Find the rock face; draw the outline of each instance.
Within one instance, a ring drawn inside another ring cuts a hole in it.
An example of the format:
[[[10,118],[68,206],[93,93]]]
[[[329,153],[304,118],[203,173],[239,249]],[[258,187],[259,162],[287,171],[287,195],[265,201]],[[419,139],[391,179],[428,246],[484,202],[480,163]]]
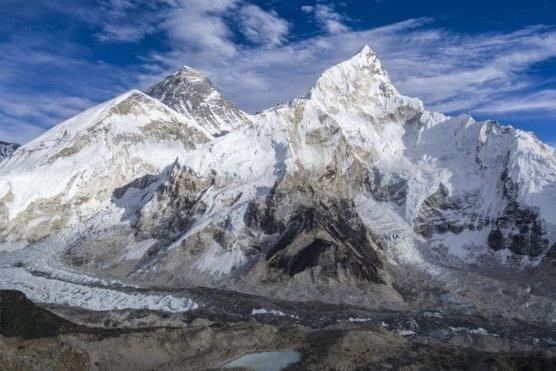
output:
[[[505,171],[502,175],[501,179],[502,187],[502,194],[504,198],[504,207],[502,213],[494,222],[488,240],[489,247],[495,250],[508,249],[514,253],[520,255],[526,255],[535,257],[547,251],[549,243],[543,223],[537,211],[520,204],[518,200],[519,189],[519,185],[515,184]]]
[[[168,76],[162,81],[149,88],[146,93],[164,103],[174,110],[195,121],[211,134],[217,136],[239,129],[251,124],[248,115],[238,109],[230,103],[212,83],[207,76],[187,66],[185,66],[177,72]]]
[[[19,146],[19,144],[11,143],[0,141],[0,162],[4,161],[5,160],[11,156]]]
[[[402,269],[432,269],[424,259],[433,254],[444,265],[456,267],[489,264],[506,268],[524,269],[541,263],[556,240],[556,151],[529,134],[491,121],[478,122],[467,116],[451,117],[425,110],[422,101],[399,94],[373,51],[366,46],[354,57],[325,71],[307,95],[249,118],[227,102],[205,76],[186,67],[148,90],[148,95],[134,91],[80,114],[19,149],[14,156],[0,166],[0,236],[6,249],[44,240],[48,246],[53,238],[69,264],[88,273],[145,284],[175,287],[207,285],[281,296],[378,305],[405,305]]]
[[[69,332],[80,330],[79,326],[56,315],[38,306],[25,297],[24,293],[13,290],[0,290],[0,335],[7,337],[21,337],[27,339],[50,337]]]

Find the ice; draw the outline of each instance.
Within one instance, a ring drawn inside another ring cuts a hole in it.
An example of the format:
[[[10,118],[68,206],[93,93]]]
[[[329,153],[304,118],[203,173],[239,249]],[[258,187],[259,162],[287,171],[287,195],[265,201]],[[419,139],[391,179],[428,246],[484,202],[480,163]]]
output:
[[[133,309],[148,309],[176,313],[198,309],[198,304],[187,298],[182,298],[169,295],[152,295],[133,293],[128,293],[105,288],[87,286],[33,275],[25,270],[17,268],[0,268],[0,289],[19,290],[28,296],[30,300],[40,303],[58,304],[82,308],[94,311]]]

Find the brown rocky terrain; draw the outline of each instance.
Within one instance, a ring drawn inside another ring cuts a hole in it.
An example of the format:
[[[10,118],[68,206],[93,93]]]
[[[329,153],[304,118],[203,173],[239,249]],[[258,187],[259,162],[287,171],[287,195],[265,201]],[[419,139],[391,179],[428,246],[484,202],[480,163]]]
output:
[[[120,322],[114,320],[117,314],[110,312],[93,316],[80,310],[61,310],[66,317],[79,321],[87,320],[89,325],[77,324],[36,305],[16,291],[0,291],[0,368],[7,370],[150,370],[158,369],[177,370],[203,370],[216,369],[245,354],[287,350],[296,350],[301,356],[300,362],[287,366],[286,370],[477,370],[547,370],[556,368],[556,349],[540,344],[527,346],[518,341],[477,333],[460,333],[448,340],[415,334],[410,335],[385,324],[377,325],[367,321],[344,321],[319,325],[293,321],[284,321],[266,316],[238,316],[218,319],[205,313],[187,318],[159,313],[121,313]],[[150,318],[150,323],[130,321],[135,316]],[[425,315],[416,326],[425,329]],[[341,309],[323,306],[320,310],[337,311]]]

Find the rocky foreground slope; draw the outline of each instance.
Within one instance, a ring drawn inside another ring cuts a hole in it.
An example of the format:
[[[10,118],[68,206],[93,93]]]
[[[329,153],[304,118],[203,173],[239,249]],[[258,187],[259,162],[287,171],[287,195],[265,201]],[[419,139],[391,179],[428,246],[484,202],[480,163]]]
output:
[[[143,93],[135,90],[79,114],[18,149],[0,168],[0,287],[21,290],[38,302],[98,310],[106,305],[99,297],[115,298],[114,309],[141,308],[176,312],[205,310],[213,293],[209,288],[301,303],[317,301],[375,310],[414,312],[430,308],[454,315],[483,315],[487,322],[499,316],[552,325],[556,314],[556,152],[531,134],[492,121],[478,122],[467,116],[451,117],[428,111],[419,99],[402,96],[392,84],[376,55],[366,46],[352,58],[325,71],[307,95],[250,117],[231,105],[203,74],[186,67]],[[223,311],[231,310],[235,304],[225,301]],[[142,306],[141,295],[149,296]],[[191,290],[206,292],[196,296]]]
[[[63,316],[90,322],[95,321],[95,326],[74,323],[37,306],[17,291],[0,291],[0,350],[0,366],[4,369],[100,370],[123,369],[148,370],[156,369],[203,370],[228,369],[232,366],[249,366],[248,357],[259,357],[259,366],[284,366],[286,370],[354,369],[377,370],[468,370],[546,370],[556,368],[556,353],[542,343],[532,344],[523,343],[521,339],[508,339],[480,328],[453,327],[457,321],[435,312],[424,312],[416,318],[397,317],[393,314],[375,314],[384,320],[377,323],[358,318],[350,318],[327,327],[309,325],[301,320],[277,321],[269,315],[214,317],[204,313],[194,318],[175,315],[171,317],[147,311],[100,312],[94,314],[84,312],[65,312]],[[341,312],[341,308],[306,308],[320,314]],[[466,318],[458,320],[470,326],[479,319]],[[417,332],[399,329],[411,323]],[[97,322],[103,320],[106,327],[99,328]],[[504,327],[504,331],[510,332],[516,329]],[[116,319],[127,326],[117,325]]]

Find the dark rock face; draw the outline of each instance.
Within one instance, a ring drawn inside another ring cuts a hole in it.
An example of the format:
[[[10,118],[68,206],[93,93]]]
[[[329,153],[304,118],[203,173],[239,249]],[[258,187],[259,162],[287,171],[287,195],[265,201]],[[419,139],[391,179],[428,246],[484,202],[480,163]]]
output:
[[[0,162],[4,161],[4,160],[9,158],[14,153],[16,149],[20,147],[20,145],[19,144],[11,143],[0,141]]]
[[[129,183],[124,186],[117,188],[113,191],[113,195],[116,199],[120,199],[124,195],[128,189],[132,188],[136,189],[143,190],[158,180],[159,178],[154,175],[148,174],[136,179]]]
[[[249,121],[242,112],[229,102],[213,84],[207,76],[188,67],[185,67],[176,73],[168,76],[164,80],[148,89],[145,93],[159,100],[171,108],[187,117],[194,119],[209,132],[216,136],[220,136],[224,135],[232,129],[236,129],[242,125],[248,125]]]
[[[506,170],[502,175],[501,180],[503,184],[503,195],[507,202],[506,206],[501,216],[494,221],[488,240],[489,247],[495,250],[510,249],[514,254],[536,257],[548,249],[549,245],[549,241],[545,236],[546,233],[538,214],[534,210],[524,207],[517,202],[518,187],[508,175]]]
[[[364,183],[366,188],[377,201],[386,202],[393,202],[399,205],[404,204],[407,197],[408,186],[406,180],[396,174],[384,174],[375,168],[365,178]]]
[[[204,194],[214,182],[214,178],[210,178],[199,177],[195,172],[188,168],[181,168],[179,165],[175,164],[169,175],[169,180],[160,185],[156,190],[151,201],[159,207],[143,208],[137,221],[137,233],[143,238],[154,238],[164,241],[172,242],[188,229],[194,221],[196,217],[203,214],[206,210],[206,206],[201,200]]]
[[[279,229],[280,233],[278,238],[271,246],[266,255],[266,259],[271,270],[277,271],[292,277],[299,273],[318,267],[316,271],[325,278],[338,280],[343,274],[363,281],[369,281],[377,283],[382,283],[379,272],[382,265],[375,251],[376,246],[367,236],[367,231],[355,211],[353,203],[347,200],[330,200],[326,203],[320,202],[314,207],[300,206],[283,226],[274,221],[265,227],[269,230]],[[257,220],[254,206],[250,206],[246,214],[251,226]],[[264,221],[271,221],[272,218],[263,215],[261,228],[265,229]]]
[[[38,306],[26,298],[22,292],[13,290],[0,290],[0,334],[7,337],[22,337],[26,339],[38,338],[56,336],[60,334],[78,330],[79,326],[60,317]]]
[[[473,230],[480,229],[489,224],[489,221],[478,216],[472,215],[466,217],[462,216],[461,211],[466,208],[466,204],[472,204],[474,201],[471,196],[469,200],[458,199],[450,197],[448,189],[441,183],[436,191],[424,200],[418,215],[414,221],[415,225],[414,230],[423,236],[429,238],[436,233],[447,233],[445,232],[460,233],[466,229]]]

